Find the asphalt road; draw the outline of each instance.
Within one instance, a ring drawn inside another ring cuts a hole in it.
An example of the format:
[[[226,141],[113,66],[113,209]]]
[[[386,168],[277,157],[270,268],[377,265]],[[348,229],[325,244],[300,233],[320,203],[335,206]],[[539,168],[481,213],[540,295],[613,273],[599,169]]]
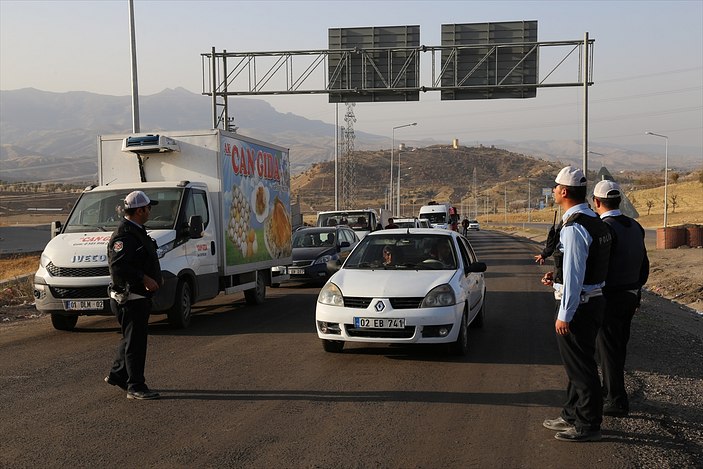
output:
[[[560,443],[540,422],[558,416],[566,383],[553,332],[553,299],[538,281],[543,269],[532,262],[535,246],[496,232],[484,231],[469,234],[480,258],[488,264],[488,307],[484,329],[470,329],[471,352],[465,358],[448,357],[443,347],[405,347],[346,345],[343,354],[325,354],[314,330],[314,308],[318,289],[292,284],[268,291],[265,305],[248,307],[241,296],[221,297],[200,306],[189,330],[170,330],[161,315],[152,318],[146,374],[149,386],[163,394],[158,401],[127,401],[124,392],[103,383],[120,335],[113,319],[106,317],[80,318],[76,332],[54,331],[48,318],[0,325],[0,431],[1,439],[0,467],[183,467],[330,468],[607,467],[627,466],[627,435],[609,431],[606,424],[602,443]]]
[[[0,254],[9,254],[33,252],[41,252],[44,248],[51,238],[50,231],[50,225],[44,225],[21,226],[0,226]]]

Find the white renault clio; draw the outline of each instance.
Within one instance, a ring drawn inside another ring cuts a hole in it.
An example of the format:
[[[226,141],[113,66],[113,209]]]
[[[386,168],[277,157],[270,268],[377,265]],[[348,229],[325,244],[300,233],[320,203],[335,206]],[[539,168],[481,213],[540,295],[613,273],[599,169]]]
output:
[[[346,341],[355,342],[404,344],[421,343],[448,343],[451,354],[464,355],[468,352],[468,326],[482,327],[485,311],[485,264],[478,261],[469,241],[455,232],[441,229],[409,228],[382,230],[370,233],[358,244],[339,271],[334,274],[319,292],[316,308],[316,327],[324,349],[329,352],[341,352]]]

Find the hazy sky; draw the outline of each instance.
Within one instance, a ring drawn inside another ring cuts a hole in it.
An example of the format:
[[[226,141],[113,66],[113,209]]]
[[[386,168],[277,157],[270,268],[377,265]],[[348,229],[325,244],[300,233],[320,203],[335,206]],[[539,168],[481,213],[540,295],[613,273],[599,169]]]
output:
[[[595,85],[590,88],[590,141],[622,145],[663,144],[662,139],[644,135],[646,129],[670,136],[670,146],[687,145],[703,157],[703,1],[540,1],[536,2],[410,1],[159,1],[134,0],[140,95],[150,95],[168,88],[182,87],[197,93],[202,93],[201,53],[209,52],[213,46],[219,51],[270,51],[326,49],[328,28],[403,25],[420,25],[421,44],[439,46],[441,24],[537,20],[539,41],[582,40],[586,31],[595,42],[593,65]],[[52,92],[85,91],[110,95],[129,95],[131,90],[128,1],[23,1],[0,0],[0,90],[11,90],[31,87]],[[417,121],[418,126],[396,130],[396,140],[430,138],[449,141],[454,137],[467,144],[505,140],[582,139],[582,90],[578,88],[541,88],[534,99],[440,102],[438,92],[421,94],[420,103],[366,103],[356,105],[356,129],[390,137],[394,126]],[[262,97],[280,111],[333,123],[336,109],[324,95]],[[575,82],[579,70],[574,63],[562,69]],[[548,53],[540,56],[542,78],[549,61]],[[423,74],[431,55],[423,54]],[[428,72],[420,80],[429,85]]]

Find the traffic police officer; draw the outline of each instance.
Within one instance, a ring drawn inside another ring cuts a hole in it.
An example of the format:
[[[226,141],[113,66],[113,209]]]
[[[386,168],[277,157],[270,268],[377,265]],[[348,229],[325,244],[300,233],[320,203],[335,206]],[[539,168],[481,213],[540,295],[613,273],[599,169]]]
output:
[[[155,242],[148,236],[144,225],[149,218],[151,207],[159,202],[152,200],[142,191],[135,191],[128,194],[124,201],[125,215],[110,239],[108,246],[108,260],[111,279],[110,289],[111,307],[121,327],[122,336],[112,368],[105,380],[109,384],[119,387],[127,391],[127,398],[145,400],[158,398],[159,394],[149,389],[145,383],[144,372],[147,348],[148,323],[151,306],[151,297],[163,283]]]
[[[619,208],[622,198],[621,190],[618,184],[609,180],[602,180],[594,188],[593,200],[595,210],[610,229],[613,236],[608,272],[603,292],[606,302],[605,317],[597,339],[597,346],[603,378],[604,415],[615,416],[626,416],[629,412],[629,404],[624,382],[624,369],[632,319],[640,303],[642,285],[646,283],[649,273],[649,262],[644,241],[644,229],[634,220],[622,214]]]
[[[554,255],[555,271],[546,273],[542,280],[543,284],[553,286],[558,304],[555,324],[558,346],[568,379],[567,399],[558,418],[544,420],[543,426],[557,432],[555,438],[562,441],[595,441],[601,439],[602,405],[601,387],[595,356],[596,337],[602,322],[605,306],[602,290],[606,278],[611,241],[610,230],[586,204],[586,177],[581,169],[568,166],[560,171],[555,180],[556,184],[553,191],[555,202],[564,210],[563,223]]]

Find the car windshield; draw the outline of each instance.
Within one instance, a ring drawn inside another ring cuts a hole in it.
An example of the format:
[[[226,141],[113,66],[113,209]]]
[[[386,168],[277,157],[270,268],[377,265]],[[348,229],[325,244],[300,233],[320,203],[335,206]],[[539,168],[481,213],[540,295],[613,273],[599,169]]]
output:
[[[315,231],[301,230],[303,231],[298,231],[293,234],[292,247],[295,248],[305,248],[318,247],[335,246],[335,235],[334,231]]]
[[[456,257],[451,236],[413,233],[394,234],[386,234],[375,236],[366,236],[355,249],[344,264],[344,269],[365,269],[370,270],[383,269],[426,270],[456,270],[457,266]]]
[[[108,232],[113,232],[124,215],[124,197],[135,189],[122,189],[109,191],[89,192],[83,193],[72,212],[66,224],[65,232],[103,231]],[[177,218],[182,193],[182,189],[171,188],[145,189],[148,196],[159,203],[152,207],[149,220],[146,224],[147,229],[173,229]]]
[[[356,231],[369,231],[369,219],[370,217],[368,212],[332,212],[328,213],[319,214],[317,225],[321,227],[329,226],[346,225]]]

